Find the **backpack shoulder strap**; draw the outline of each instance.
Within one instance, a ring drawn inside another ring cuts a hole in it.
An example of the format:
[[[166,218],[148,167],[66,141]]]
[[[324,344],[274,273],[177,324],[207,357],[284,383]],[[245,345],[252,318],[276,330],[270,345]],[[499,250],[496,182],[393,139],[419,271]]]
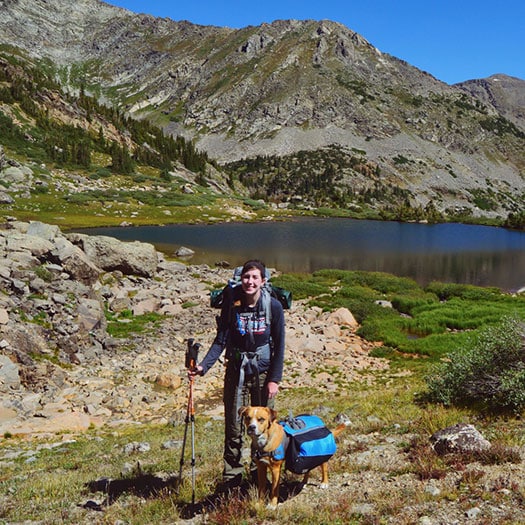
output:
[[[264,312],[267,323],[271,326],[271,320],[272,316],[271,311],[271,293],[266,284],[261,290],[261,300],[262,308]]]

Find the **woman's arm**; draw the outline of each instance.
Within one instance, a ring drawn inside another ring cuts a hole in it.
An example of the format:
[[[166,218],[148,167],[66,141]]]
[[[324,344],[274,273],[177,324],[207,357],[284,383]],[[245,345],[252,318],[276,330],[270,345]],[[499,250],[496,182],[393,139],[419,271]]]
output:
[[[276,299],[272,298],[271,303],[271,313],[272,317],[271,322],[271,333],[273,349],[273,353],[268,375],[268,382],[279,383],[282,379],[285,348],[285,329],[284,312],[281,304]]]

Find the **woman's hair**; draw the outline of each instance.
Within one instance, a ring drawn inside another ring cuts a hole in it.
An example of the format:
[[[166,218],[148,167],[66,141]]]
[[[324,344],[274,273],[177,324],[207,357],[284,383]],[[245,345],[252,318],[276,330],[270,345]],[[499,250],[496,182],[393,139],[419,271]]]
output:
[[[242,266],[241,276],[243,275],[250,270],[254,269],[258,269],[260,272],[262,278],[265,279],[266,277],[266,269],[264,263],[259,260],[253,259],[255,260],[250,260],[244,263],[243,268]]]

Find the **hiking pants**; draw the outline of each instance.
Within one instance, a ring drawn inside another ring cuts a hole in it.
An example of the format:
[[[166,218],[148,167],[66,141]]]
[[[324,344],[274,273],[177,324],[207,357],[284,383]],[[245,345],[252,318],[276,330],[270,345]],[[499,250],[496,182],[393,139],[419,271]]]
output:
[[[238,369],[230,362],[226,368],[224,384],[224,392],[223,396],[225,419],[224,465],[223,480],[227,481],[235,479],[240,479],[244,471],[244,467],[242,463],[242,448],[245,431],[244,426],[237,412],[237,391],[239,375]],[[268,401],[268,391],[266,385],[267,371],[259,374],[260,393],[258,392],[256,376],[246,376],[241,393],[241,406],[255,405],[273,407],[273,399]]]

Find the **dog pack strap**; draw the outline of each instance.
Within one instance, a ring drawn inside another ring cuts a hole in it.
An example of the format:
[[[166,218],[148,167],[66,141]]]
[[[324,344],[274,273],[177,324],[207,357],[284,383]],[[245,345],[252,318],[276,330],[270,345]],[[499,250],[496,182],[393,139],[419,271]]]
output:
[[[287,447],[288,447],[289,439],[288,434],[284,433],[283,439],[278,447],[272,453],[272,457],[276,460],[283,460],[285,459]]]

